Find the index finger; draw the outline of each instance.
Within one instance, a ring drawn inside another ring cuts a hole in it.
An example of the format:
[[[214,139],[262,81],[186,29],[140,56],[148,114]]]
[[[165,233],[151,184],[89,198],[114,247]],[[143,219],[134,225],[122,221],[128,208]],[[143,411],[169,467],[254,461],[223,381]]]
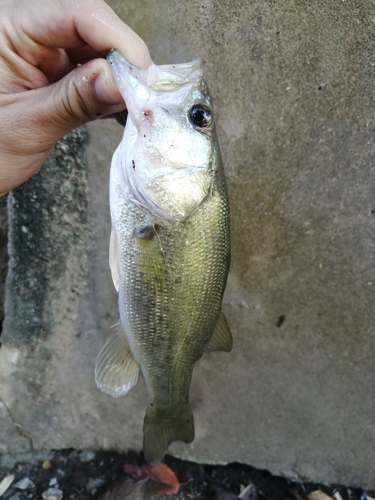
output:
[[[138,66],[146,68],[151,64],[149,50],[141,38],[115,14],[113,10],[102,0],[58,0],[54,1],[36,0],[32,2],[21,0],[13,0],[12,4],[16,25],[20,25],[22,31],[29,39],[29,45],[23,39],[17,49],[18,54],[34,66],[38,66],[38,61],[42,56],[35,48],[35,43],[44,47],[69,49],[81,47],[87,45],[104,56],[111,48],[115,48],[124,54],[129,61]]]

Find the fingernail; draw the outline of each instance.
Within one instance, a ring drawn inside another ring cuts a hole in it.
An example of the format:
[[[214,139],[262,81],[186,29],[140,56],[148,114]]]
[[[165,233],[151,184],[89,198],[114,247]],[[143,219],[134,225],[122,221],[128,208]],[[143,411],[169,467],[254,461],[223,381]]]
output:
[[[96,94],[99,100],[105,104],[110,105],[120,105],[125,103],[119,91],[113,78],[109,73],[104,72],[99,74],[95,81],[94,85]]]

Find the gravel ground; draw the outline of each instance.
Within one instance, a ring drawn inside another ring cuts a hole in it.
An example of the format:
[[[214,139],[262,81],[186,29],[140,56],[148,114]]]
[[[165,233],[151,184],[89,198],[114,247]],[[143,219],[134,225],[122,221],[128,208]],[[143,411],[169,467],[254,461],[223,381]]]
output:
[[[167,456],[164,462],[176,475],[181,486],[177,494],[167,496],[151,486],[149,480],[134,478],[124,471],[124,464],[132,464],[140,466],[144,463],[141,455],[136,453],[93,452],[89,451],[66,450],[47,453],[37,452],[14,456],[0,456],[0,498],[6,500],[42,499],[47,500],[84,500],[88,499],[109,500],[134,500],[152,498],[219,500],[232,500],[239,498],[246,500],[330,500],[325,494],[336,500],[374,500],[375,492],[366,492],[360,489],[341,485],[325,485],[293,481],[272,475],[266,471],[235,463],[224,466],[217,466],[197,464],[180,460]],[[14,475],[13,483],[6,489],[6,481],[10,482]]]

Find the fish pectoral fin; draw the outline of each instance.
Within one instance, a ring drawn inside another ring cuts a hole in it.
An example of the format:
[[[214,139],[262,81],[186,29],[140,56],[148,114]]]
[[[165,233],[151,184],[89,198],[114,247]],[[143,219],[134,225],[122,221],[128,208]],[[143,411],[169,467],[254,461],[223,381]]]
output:
[[[111,270],[112,279],[115,287],[118,292],[120,280],[119,265],[119,256],[118,241],[117,236],[115,231],[112,226],[110,239],[109,252],[109,266]]]
[[[143,450],[145,458],[147,462],[154,465],[162,460],[166,452],[169,445],[173,442],[178,441],[182,441],[186,443],[191,443],[194,439],[194,417],[189,403],[182,405],[178,408],[178,413],[167,413],[151,406],[147,409],[144,421],[143,432]]]
[[[131,388],[136,384],[138,377],[139,367],[132,354],[124,333],[121,327],[117,327],[113,333],[109,337],[100,352],[96,361],[95,372],[95,380],[99,389],[115,398],[122,396],[128,393]]]
[[[233,346],[233,341],[231,333],[227,322],[223,312],[221,312],[213,334],[211,338],[206,346],[204,350],[205,352],[218,351],[231,351]]]

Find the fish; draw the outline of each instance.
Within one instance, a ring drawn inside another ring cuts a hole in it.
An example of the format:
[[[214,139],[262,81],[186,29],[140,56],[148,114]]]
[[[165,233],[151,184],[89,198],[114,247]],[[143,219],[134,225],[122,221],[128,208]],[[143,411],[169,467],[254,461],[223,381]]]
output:
[[[145,414],[143,428],[143,450],[146,461],[154,465],[162,460],[169,445],[176,440],[189,444],[194,440],[194,419],[189,400],[189,389],[194,365],[206,351],[231,351],[233,342],[231,333],[221,307],[230,263],[230,227],[228,194],[216,131],[212,101],[207,85],[203,78],[203,65],[200,59],[173,65],[152,65],[146,70],[131,64],[119,51],[113,50],[106,56],[129,111],[123,137],[112,158],[110,174],[110,198],[111,228],[109,261],[113,282],[118,294],[120,324],[112,332],[98,356],[95,369],[96,384],[101,390],[114,397],[125,395],[136,383],[141,369],[151,400]]]

